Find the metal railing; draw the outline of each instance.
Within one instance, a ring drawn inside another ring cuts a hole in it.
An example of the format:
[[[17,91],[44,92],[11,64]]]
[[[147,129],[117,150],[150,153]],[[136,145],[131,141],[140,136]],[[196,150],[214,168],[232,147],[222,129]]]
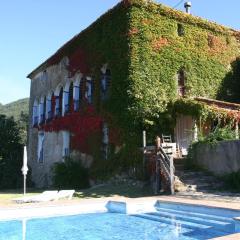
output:
[[[169,156],[165,153],[163,148],[160,146],[157,147],[156,160],[156,176],[160,176],[155,180],[157,181],[156,188],[160,189],[160,186],[158,186],[163,179],[164,178],[166,186],[172,195],[173,193],[174,195],[174,174],[175,170],[173,160],[173,156]],[[158,178],[160,178],[160,181],[158,181]]]
[[[159,194],[162,190],[174,194],[174,187],[175,175],[174,160],[173,162],[174,156],[173,151],[169,152],[169,151],[164,150],[163,146],[162,146],[160,137],[156,136],[156,145],[154,146],[146,146],[146,133],[147,132],[143,131],[143,155],[144,153],[143,162],[143,166],[146,172],[148,169],[151,177],[151,183],[155,194]],[[148,174],[147,172],[145,173]]]

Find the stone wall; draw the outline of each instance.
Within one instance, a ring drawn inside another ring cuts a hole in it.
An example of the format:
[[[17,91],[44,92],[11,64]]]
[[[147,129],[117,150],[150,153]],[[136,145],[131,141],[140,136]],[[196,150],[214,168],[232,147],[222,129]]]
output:
[[[234,140],[232,141],[227,141],[219,142],[218,144],[214,145],[203,145],[198,148],[195,156],[195,160],[197,164],[207,169],[217,175],[221,175],[231,173],[240,170],[240,141],[238,140]]]
[[[34,182],[36,187],[40,188],[52,186],[52,173],[51,169],[55,162],[58,162],[63,161],[62,153],[63,143],[63,136],[62,131],[58,132],[45,132],[44,135],[43,150],[44,148],[43,156],[44,162],[39,164],[37,152],[38,154],[38,131],[35,129],[33,129],[31,135],[32,139],[29,146],[30,151],[29,166],[31,167],[32,171],[32,179]]]
[[[38,134],[39,132],[37,128],[33,128],[32,125],[33,109],[34,101],[36,100],[40,101],[41,97],[45,97],[49,94],[56,91],[60,86],[64,86],[69,80],[65,62],[67,62],[66,57],[57,65],[50,66],[46,70],[46,76],[45,78],[43,72],[37,73],[31,81],[30,99],[29,108],[29,119],[28,148],[28,163],[32,170],[32,179],[37,187],[41,188],[51,186],[52,181],[51,168],[54,162],[61,161],[62,159],[63,138],[61,132],[56,133],[46,132],[44,133],[45,135],[43,147],[44,151],[44,163],[38,163]]]

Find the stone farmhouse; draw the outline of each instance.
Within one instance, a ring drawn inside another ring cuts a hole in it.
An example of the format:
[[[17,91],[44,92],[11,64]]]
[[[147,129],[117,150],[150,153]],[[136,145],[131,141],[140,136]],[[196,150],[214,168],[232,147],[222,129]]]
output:
[[[234,95],[234,82],[230,76],[239,56],[239,44],[240,36],[239,32],[194,16],[145,0],[124,0],[103,15],[86,29],[74,37],[27,76],[31,79],[29,135],[28,155],[34,181],[37,187],[49,186],[52,182],[52,176],[51,169],[54,163],[64,161],[64,157],[80,158],[86,167],[91,167],[97,157],[105,161],[112,155],[117,154],[124,148],[131,144],[137,147],[141,146],[141,135],[143,128],[154,134],[171,134],[180,151],[184,152],[199,130],[208,131],[217,120],[224,118],[233,120],[237,131],[239,115],[238,107],[224,102]]]

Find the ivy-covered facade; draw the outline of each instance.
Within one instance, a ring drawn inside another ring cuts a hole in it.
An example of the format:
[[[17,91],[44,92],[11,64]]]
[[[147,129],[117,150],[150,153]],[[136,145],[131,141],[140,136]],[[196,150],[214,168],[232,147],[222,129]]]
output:
[[[97,168],[105,167],[104,162],[118,154],[127,159],[136,157],[137,154],[126,153],[125,149],[131,149],[139,147],[141,143],[141,131],[146,128],[151,134],[159,133],[173,133],[178,113],[187,115],[200,117],[203,111],[192,98],[199,97],[227,100],[229,91],[222,91],[227,82],[230,89],[233,81],[229,75],[232,71],[232,65],[239,60],[239,32],[233,30],[185,13],[145,0],[124,0],[97,20],[92,25],[65,44],[54,54],[28,76],[31,80],[30,113],[29,150],[29,156],[35,182],[39,186],[51,184],[51,167],[54,162],[61,161],[66,154],[84,159],[85,164]]]

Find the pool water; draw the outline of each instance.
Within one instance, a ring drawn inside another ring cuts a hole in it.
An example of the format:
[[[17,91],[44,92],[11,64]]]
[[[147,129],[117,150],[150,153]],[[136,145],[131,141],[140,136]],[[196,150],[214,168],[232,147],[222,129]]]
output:
[[[234,231],[229,228],[227,232],[222,231],[222,229],[218,229],[195,223],[184,224],[185,221],[181,221],[169,213],[168,221],[164,221],[162,217],[156,213],[152,213],[135,215],[129,215],[118,213],[95,213],[91,214],[85,214],[70,216],[45,218],[22,220],[0,222],[0,240],[79,240],[103,240],[155,240],[183,240],[206,239],[227,235]]]

